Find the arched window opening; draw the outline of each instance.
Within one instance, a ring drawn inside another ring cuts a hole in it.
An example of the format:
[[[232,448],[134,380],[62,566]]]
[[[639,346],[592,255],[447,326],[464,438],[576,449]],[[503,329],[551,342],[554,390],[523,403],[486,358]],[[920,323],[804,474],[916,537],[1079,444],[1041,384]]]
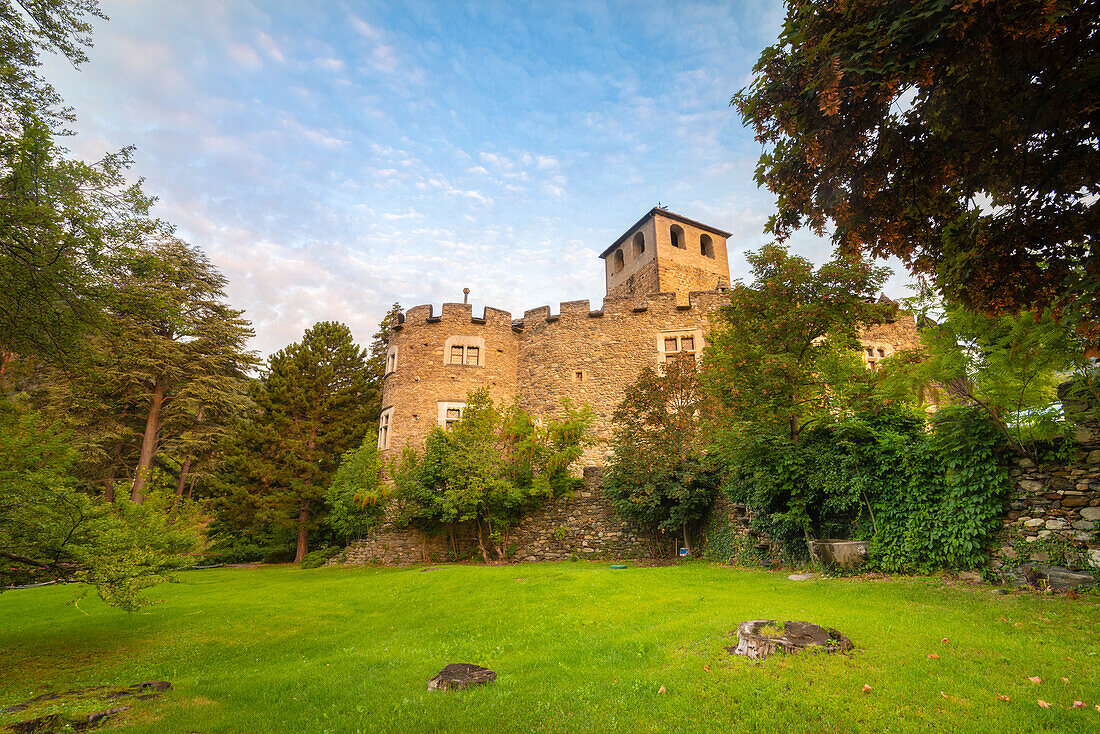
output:
[[[713,241],[711,237],[707,234],[702,234],[700,237],[700,251],[703,256],[714,259],[715,258]]]
[[[624,259],[623,251],[621,249],[617,249],[614,255],[614,272],[617,273],[623,270],[625,264]]]
[[[641,257],[645,251],[645,244],[643,232],[639,232],[634,235],[633,242],[633,252],[632,252],[634,259]]]
[[[686,249],[684,230],[678,225],[672,225],[670,228],[670,234],[671,244],[675,247],[682,249]]]

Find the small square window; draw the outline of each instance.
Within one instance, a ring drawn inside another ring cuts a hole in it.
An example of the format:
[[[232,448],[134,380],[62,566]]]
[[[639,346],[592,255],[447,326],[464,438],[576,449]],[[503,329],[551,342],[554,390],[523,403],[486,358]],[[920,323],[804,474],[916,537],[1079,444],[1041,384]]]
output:
[[[460,365],[463,364],[463,346],[452,346],[450,352],[450,364],[456,364]]]
[[[478,365],[479,353],[479,347],[466,347],[466,358],[465,363],[469,365]]]
[[[579,383],[583,381],[584,377],[584,372],[580,370],[574,372],[574,381]]]
[[[680,345],[681,351],[694,351],[694,337],[690,336],[682,337],[680,341]]]
[[[664,340],[664,348],[665,352],[669,353],[677,351],[677,341],[676,337],[666,337]]]

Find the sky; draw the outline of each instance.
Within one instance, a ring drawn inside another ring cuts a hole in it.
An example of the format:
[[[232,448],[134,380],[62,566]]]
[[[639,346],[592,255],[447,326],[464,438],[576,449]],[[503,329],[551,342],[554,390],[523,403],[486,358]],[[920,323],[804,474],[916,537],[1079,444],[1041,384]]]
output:
[[[315,321],[342,320],[365,346],[389,307],[461,301],[466,287],[477,314],[485,304],[513,312],[585,298],[597,307],[604,292],[604,269],[597,255],[655,204],[732,233],[728,243],[733,280],[748,277],[744,254],[771,240],[762,232],[775,198],[752,181],[761,148],[729,102],[734,93],[749,83],[754,62],[779,33],[782,5],[772,0],[633,2],[428,2],[421,0],[380,2],[201,0],[100,0],[109,22],[96,22],[89,61],[77,69],[63,59],[47,59],[42,72],[78,114],[77,135],[64,144],[89,162],[126,145],[136,146],[132,171],[159,200],[154,214],[177,226],[176,235],[203,250],[228,279],[227,300],[254,322],[254,348],[265,355],[297,340]],[[790,240],[791,250],[821,264],[832,256],[829,243],[802,231]],[[906,297],[906,274],[897,266],[886,293]]]

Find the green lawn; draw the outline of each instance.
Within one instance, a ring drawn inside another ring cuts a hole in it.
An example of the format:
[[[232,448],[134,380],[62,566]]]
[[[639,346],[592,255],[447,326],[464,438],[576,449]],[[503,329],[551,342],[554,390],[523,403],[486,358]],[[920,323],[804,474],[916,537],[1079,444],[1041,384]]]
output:
[[[431,569],[223,569],[187,573],[181,583],[152,590],[165,602],[130,615],[89,598],[72,607],[73,587],[51,587],[0,594],[0,707],[23,701],[51,686],[172,681],[172,691],[117,718],[108,729],[131,732],[569,732],[759,732],[1100,731],[1100,597],[1066,598],[1017,593],[995,597],[988,586],[958,586],[932,578],[790,582],[785,573],[751,572],[695,562],[677,567],[610,570],[607,564],[567,563],[499,567],[447,566]],[[858,645],[852,656],[805,655],[754,662],[728,655],[729,631],[747,618],[805,619],[841,629]],[[427,692],[426,680],[448,662],[473,662],[493,668],[500,678],[486,688],[460,692]],[[1085,701],[1086,708],[1070,710],[1073,700]],[[0,714],[0,727],[18,719]]]

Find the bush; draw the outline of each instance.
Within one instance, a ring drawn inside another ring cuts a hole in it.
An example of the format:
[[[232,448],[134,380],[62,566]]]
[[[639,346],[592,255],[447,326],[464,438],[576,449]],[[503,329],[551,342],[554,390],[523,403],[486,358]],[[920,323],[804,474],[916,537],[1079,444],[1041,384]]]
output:
[[[300,565],[302,569],[310,569],[320,567],[343,551],[341,547],[335,546],[307,553]]]
[[[806,558],[806,537],[870,539],[869,558],[872,566],[887,571],[928,571],[939,568],[968,569],[984,565],[1003,512],[1008,480],[1001,433],[975,409],[950,407],[942,409],[929,427],[920,415],[894,411],[847,420],[831,427],[808,431],[800,442],[778,434],[763,434],[743,449],[724,486],[732,500],[746,504],[755,512],[753,526],[768,533],[793,558]]]

